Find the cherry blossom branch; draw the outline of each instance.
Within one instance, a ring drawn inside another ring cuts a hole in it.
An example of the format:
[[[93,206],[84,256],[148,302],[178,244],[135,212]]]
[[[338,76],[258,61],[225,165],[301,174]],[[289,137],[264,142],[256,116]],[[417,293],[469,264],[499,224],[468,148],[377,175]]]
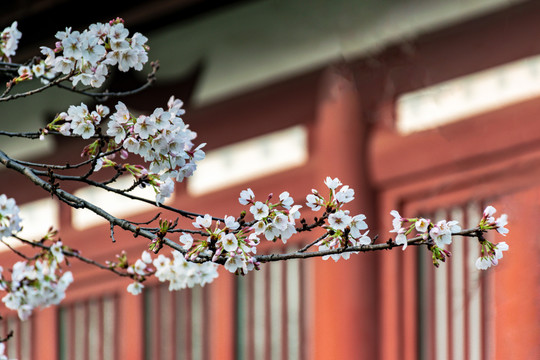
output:
[[[168,210],[183,216],[189,219],[193,219],[198,216],[201,216],[201,214],[193,212],[182,210],[162,203],[158,204],[154,201],[130,194],[124,190],[111,187],[103,183],[95,181],[90,179],[77,176],[73,176],[58,174],[54,173],[54,178],[59,180],[80,182],[120,195],[132,200],[135,200]],[[44,171],[33,171],[36,175],[45,176],[48,174]],[[222,219],[214,217],[213,219],[217,221]]]
[[[127,193],[137,187],[137,182],[127,190],[117,189],[106,185],[115,181],[122,173],[117,172],[110,180],[102,183],[87,178],[93,173],[91,169],[83,176],[70,176],[52,173],[53,177],[59,180],[82,182],[95,187],[124,196],[132,200],[135,200],[149,204],[156,205],[154,201]],[[95,166],[97,159],[111,155],[121,150],[118,148],[100,154],[94,158],[91,158],[80,163],[72,165],[68,164],[64,165],[58,165],[38,163],[18,160],[10,157],[2,152],[6,160],[16,162],[26,167],[39,167],[58,170],[68,170],[78,168],[88,164]],[[187,211],[163,204],[159,204],[158,206],[162,208],[179,214],[187,218],[192,219],[202,214]],[[15,137],[22,137],[36,139],[40,137],[41,133],[37,132],[19,133],[0,131],[0,135]],[[34,174],[42,176],[51,176],[51,171],[42,171],[31,169]],[[219,218],[214,218],[214,220],[224,220]],[[56,131],[54,134],[58,134]]]
[[[46,135],[56,135],[65,136],[73,138],[80,138],[80,136],[71,134],[69,135],[64,135],[57,131],[51,130],[41,130],[37,132],[12,132],[4,131],[0,130],[0,136],[15,137],[31,139],[40,139]],[[94,138],[99,139],[100,137],[98,134],[89,138]]]
[[[103,270],[110,271],[119,276],[123,277],[127,277],[134,278],[133,274],[124,271],[120,271],[115,268],[108,265],[102,264],[96,261],[89,258],[82,256],[78,251],[70,250],[63,247],[59,250],[65,255],[71,258],[75,258],[83,262],[96,267]],[[36,247],[44,250],[51,251],[52,246],[48,246],[40,242],[31,241],[20,237],[16,235],[11,236],[15,238],[21,242],[32,247]]]
[[[159,69],[159,61],[154,61],[150,64],[152,69],[147,76],[146,82],[142,85],[134,89],[125,91],[117,92],[103,91],[105,92],[92,92],[80,90],[75,88],[66,86],[62,84],[58,84],[57,86],[63,89],[80,94],[95,98],[101,102],[105,102],[111,97],[123,97],[136,94],[141,92],[151,87],[155,83],[156,79],[156,74]]]
[[[29,96],[34,95],[50,88],[57,85],[62,82],[68,80],[73,74],[71,73],[64,76],[61,76],[54,80],[49,82],[46,84],[38,88],[25,92],[14,94],[15,95],[4,96],[4,93],[0,98],[0,102],[10,101],[15,99]],[[6,92],[11,88],[6,89]]]
[[[6,336],[2,338],[0,338],[0,343],[7,342],[10,338],[14,336],[14,332],[15,331],[11,330],[6,334]],[[0,320],[2,319],[0,316]]]
[[[78,208],[86,208],[109,221],[111,228],[118,226],[130,231],[137,235],[141,235],[155,241],[159,228],[144,228],[138,227],[126,220],[116,218],[102,209],[57,187],[39,178],[38,175],[46,175],[45,172],[33,171],[27,167],[10,160],[5,153],[0,151],[0,160],[6,167],[14,169],[27,176],[35,183],[51,193],[56,195],[61,199],[67,200],[71,206]],[[297,258],[320,257],[352,252],[363,252],[388,249],[401,245],[417,245],[421,244],[432,245],[426,241],[425,235],[421,235],[405,241],[405,243],[398,241],[399,235],[395,242],[390,239],[388,242],[381,244],[364,244],[352,246],[340,246],[333,249],[326,249],[313,252],[305,252],[312,246],[319,244],[329,236],[328,232],[318,239],[298,251],[286,254],[258,255],[253,257],[256,262],[265,262],[292,259]],[[174,232],[174,227],[169,225],[158,241],[182,253],[187,250],[163,236],[168,232]],[[450,233],[450,235],[461,235],[479,238],[482,242],[482,228],[478,227],[472,229]],[[180,229],[177,231],[202,235],[206,233],[201,231],[190,231],[186,229]],[[236,226],[233,230],[233,233],[242,231],[240,230],[236,231],[240,226]],[[199,256],[198,252],[196,256],[192,255],[192,260],[196,260]],[[114,192],[122,192],[119,190],[110,188]],[[245,225],[241,228],[248,228],[252,225]],[[325,218],[329,216],[323,214],[321,218]],[[96,186],[104,188],[110,187],[99,186],[97,182]],[[320,227],[319,219],[316,221]],[[212,221],[209,215],[208,220]],[[227,218],[222,221],[227,222]]]
[[[43,180],[38,176],[31,169],[16,162],[10,159],[4,152],[0,150],[0,163],[4,164],[7,168],[10,168],[24,175],[34,183],[50,193],[57,196],[61,200],[65,202],[69,205],[75,208],[85,208],[93,212],[106,220],[110,223],[123,229],[131,232],[136,235],[140,235],[152,240],[156,237],[154,234],[130,223],[129,221],[115,217],[99,207],[62,189],[58,188]],[[180,246],[167,238],[163,238],[162,240],[165,244],[174,249],[180,251],[182,250]]]
[[[12,132],[4,131],[0,130],[0,136],[15,137],[31,139],[39,139],[42,134],[41,132]]]
[[[61,189],[56,188],[49,183],[39,178],[38,175],[46,175],[46,172],[36,171],[31,169],[10,159],[4,152],[0,151],[0,160],[6,167],[11,168],[25,175],[36,184],[59,197],[68,201],[73,206],[79,208],[86,208],[109,221],[112,226],[119,226],[124,229],[151,239],[155,239],[155,233],[156,229],[140,228],[126,220],[119,219],[106,212],[102,209]],[[314,252],[307,252],[305,251],[325,238],[329,235],[324,233],[324,235],[296,252],[285,254],[261,255],[255,256],[255,259],[260,262],[265,262],[283,260],[298,258],[319,257],[347,252],[362,252],[378,250],[390,249],[399,245],[391,240],[383,244],[378,244],[344,247]],[[452,235],[460,235],[480,238],[482,234],[479,227],[452,233]],[[407,244],[416,245],[425,241],[422,236],[418,236],[407,241]],[[184,250],[175,243],[163,237],[164,243],[174,249],[180,251]],[[84,181],[96,186],[118,193],[122,191],[95,183],[86,179]],[[190,231],[186,229],[181,231],[201,234],[201,231]],[[54,175],[55,178],[67,178],[59,175]]]
[[[282,254],[259,255],[255,256],[256,260],[262,263],[286,260],[295,259],[303,259],[315,257],[320,257],[346,253],[366,252],[384,250],[389,250],[402,245],[397,243],[391,238],[384,243],[376,244],[352,246],[312,252],[305,252],[304,248],[294,252]],[[475,227],[450,234],[453,236],[462,236],[483,239],[483,234],[485,231],[480,229],[480,227]],[[418,246],[429,246],[430,244],[425,240],[423,236],[417,236],[407,240],[407,245]],[[324,239],[328,235],[326,234],[307,246],[311,246]]]
[[[13,247],[8,243],[2,239],[0,242],[1,242],[10,250],[18,256],[28,261],[34,260],[36,258],[27,256]]]
[[[65,165],[46,164],[42,163],[36,163],[32,162],[24,161],[17,159],[12,158],[10,159],[22,165],[30,167],[38,167],[50,169],[61,170],[67,170],[76,169],[81,167],[92,163],[94,159],[88,159],[79,163],[73,165],[68,163]],[[116,149],[109,151],[98,156],[103,157],[111,155],[117,153],[120,149]]]

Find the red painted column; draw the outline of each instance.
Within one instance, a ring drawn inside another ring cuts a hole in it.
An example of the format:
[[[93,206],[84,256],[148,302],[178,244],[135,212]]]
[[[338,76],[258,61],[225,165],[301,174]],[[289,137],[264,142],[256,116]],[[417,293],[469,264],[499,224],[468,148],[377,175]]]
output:
[[[210,294],[209,301],[209,328],[210,332],[204,342],[208,347],[209,359],[223,360],[234,359],[235,351],[235,318],[236,310],[235,277],[223,268],[219,268],[219,278],[209,285]]]
[[[377,355],[377,319],[376,254],[365,253],[351,256],[350,260],[340,260],[337,264],[332,260],[315,259],[314,294],[314,313],[307,316],[313,316],[314,357],[318,359],[375,359]],[[366,155],[368,128],[362,116],[362,110],[359,97],[354,80],[347,69],[330,68],[323,76],[315,126],[312,137],[313,151],[313,160],[318,166],[317,175],[319,181],[315,187],[327,197],[328,190],[322,181],[328,176],[333,178],[338,177],[342,183],[351,186],[355,191],[355,200],[344,207],[350,210],[352,216],[361,213],[366,214],[368,226],[375,227],[372,208],[372,203],[367,172]]]
[[[33,357],[45,360],[54,360],[58,359],[58,339],[59,331],[57,317],[57,313],[60,307],[54,306],[43,309],[34,311],[33,315],[33,322],[32,337],[34,342],[32,352]]]
[[[119,332],[116,336],[116,344],[118,345],[119,359],[143,360],[144,356],[144,345],[145,341],[144,336],[144,314],[144,299],[142,295],[132,295],[123,289],[119,293],[118,319],[119,323]],[[129,336],[122,336],[122,334],[129,334]]]
[[[494,205],[498,211],[497,216],[506,212],[510,223],[507,227],[510,231],[506,237],[494,233],[492,241],[496,243],[505,241],[509,246],[509,251],[505,252],[498,265],[487,270],[493,278],[491,294],[493,298],[486,299],[491,303],[493,318],[487,320],[485,332],[494,334],[494,339],[488,339],[487,352],[492,355],[492,359],[518,359],[537,358],[540,353],[540,263],[538,259],[540,248],[538,237],[540,229],[538,221],[540,214],[540,186],[519,193],[506,196],[497,201]]]

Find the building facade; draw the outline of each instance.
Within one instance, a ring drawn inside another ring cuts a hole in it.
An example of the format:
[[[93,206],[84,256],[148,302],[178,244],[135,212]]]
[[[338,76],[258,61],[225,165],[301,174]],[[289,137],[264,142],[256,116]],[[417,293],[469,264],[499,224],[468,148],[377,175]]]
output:
[[[4,333],[13,328],[15,335],[8,345],[8,352],[19,359],[393,359],[534,359],[540,355],[540,276],[538,232],[540,212],[540,65],[540,40],[540,6],[534,2],[518,2],[443,21],[440,14],[453,9],[442,8],[425,16],[441,20],[434,27],[416,29],[413,35],[397,39],[390,37],[375,51],[362,51],[363,43],[340,59],[320,53],[312,55],[318,60],[301,66],[303,60],[291,55],[293,67],[268,67],[229,84],[218,74],[212,56],[182,63],[183,76],[165,71],[165,81],[144,94],[124,99],[125,104],[143,112],[164,105],[171,93],[187,95],[189,106],[185,119],[207,144],[209,166],[201,163],[201,175],[177,187],[170,205],[196,212],[234,215],[243,209],[237,202],[239,192],[249,186],[259,197],[289,191],[298,203],[314,188],[322,189],[325,176],[337,177],[355,189],[355,200],[349,208],[352,213],[365,213],[371,233],[384,243],[389,237],[392,208],[409,217],[452,218],[461,221],[464,228],[475,226],[488,203],[510,216],[509,235],[493,241],[506,241],[511,247],[498,266],[487,271],[476,270],[474,263],[480,251],[474,239],[458,239],[448,248],[454,255],[437,269],[432,266],[429,252],[422,248],[359,254],[347,261],[297,260],[264,265],[262,270],[240,278],[221,270],[219,278],[205,287],[173,292],[154,281],[145,282],[145,293],[135,297],[125,291],[129,282],[75,261],[70,265],[76,279],[60,306],[36,311],[30,321],[21,323],[8,313],[3,321]],[[115,244],[110,241],[110,227],[64,205],[46,203],[47,218],[57,223],[63,240],[86,256],[101,261],[110,260],[124,248],[133,258],[148,246],[144,240],[117,231]],[[24,206],[48,196],[20,176],[1,169],[1,190]],[[221,10],[216,23],[225,24],[235,17],[257,19],[258,6],[274,6],[264,2],[240,2]],[[55,151],[31,158],[35,161],[52,162],[79,159],[80,145],[68,142],[51,145]],[[249,52],[249,26],[233,32],[248,49],[215,51],[235,75],[234,59],[227,59],[228,52]],[[317,233],[306,233],[284,246],[272,243],[262,245],[269,251],[295,249],[316,238]],[[147,221],[154,213],[145,208],[130,209],[122,203],[117,211],[135,221]],[[179,34],[151,23],[161,45]],[[214,12],[207,10],[182,21],[205,23]],[[0,263],[5,268],[18,259],[11,252],[0,252]],[[66,190],[82,194],[87,190],[68,183]],[[100,203],[103,195],[85,193]],[[342,31],[343,39],[356,32]],[[240,62],[248,73],[254,69]],[[105,195],[104,206],[112,200]]]

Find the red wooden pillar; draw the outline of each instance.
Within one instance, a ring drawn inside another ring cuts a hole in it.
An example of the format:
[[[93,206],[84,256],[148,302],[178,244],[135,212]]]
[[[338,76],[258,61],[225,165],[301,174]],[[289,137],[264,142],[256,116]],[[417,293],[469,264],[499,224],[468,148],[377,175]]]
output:
[[[54,360],[58,359],[58,338],[59,330],[57,316],[59,307],[53,306],[40,310],[35,310],[33,314],[33,322],[32,337],[34,342],[31,356],[46,360]]]
[[[213,359],[226,360],[235,358],[235,339],[237,335],[235,332],[236,298],[235,289],[235,277],[223,268],[219,269],[219,278],[212,283],[209,289],[210,290],[208,316],[209,325],[210,332],[204,342],[208,349],[209,359]]]
[[[508,243],[511,248],[505,253],[498,266],[488,269],[493,277],[491,297],[488,301],[493,302],[492,314],[493,318],[487,319],[486,334],[492,333],[495,339],[488,339],[488,350],[494,359],[515,359],[535,357],[540,355],[540,286],[539,277],[540,271],[538,234],[540,230],[538,219],[540,215],[540,187],[530,189],[504,197],[494,204],[500,211],[508,214],[510,232],[506,238],[495,233],[493,237],[496,243],[504,241]]]
[[[377,357],[376,273],[375,254],[367,254],[352,255],[350,260],[340,260],[337,264],[332,260],[315,259],[314,298],[314,356],[318,359],[373,359]],[[328,176],[333,178],[338,177],[342,183],[351,186],[355,191],[355,200],[347,205],[353,216],[361,212],[367,216],[367,223],[374,226],[373,212],[370,208],[371,203],[366,158],[367,125],[363,119],[359,96],[352,75],[345,69],[331,68],[323,76],[313,140],[314,163],[318,164],[317,175],[321,182],[315,187],[327,197],[327,191],[322,181]]]
[[[119,293],[119,304],[118,308],[119,332],[116,336],[115,340],[118,345],[118,359],[143,360],[144,356],[144,316],[144,298],[142,294],[135,296],[122,289]],[[129,333],[129,336],[119,336],[124,333]]]

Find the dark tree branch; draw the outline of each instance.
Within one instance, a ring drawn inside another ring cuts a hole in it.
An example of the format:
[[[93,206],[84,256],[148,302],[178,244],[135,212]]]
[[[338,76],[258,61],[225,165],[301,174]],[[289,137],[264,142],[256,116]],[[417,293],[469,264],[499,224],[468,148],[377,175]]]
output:
[[[62,249],[62,253],[66,256],[74,258],[86,263],[97,267],[101,269],[110,271],[120,276],[133,278],[135,274],[131,274],[127,272],[117,270],[116,268],[105,265],[83,256],[79,252],[75,251]],[[40,242],[36,242],[25,239],[15,235],[13,237],[24,243],[33,247],[37,247],[44,250],[50,251],[50,246],[45,245]]]
[[[35,89],[29,91],[8,96],[4,96],[0,97],[0,102],[8,101],[24,97],[33,95],[43,91],[57,85],[63,81],[67,80],[73,75],[71,72],[70,74],[60,77],[50,82],[45,85]]]
[[[147,76],[147,80],[144,84],[137,88],[131,90],[118,92],[111,92],[107,91],[99,93],[81,90],[61,84],[56,85],[63,89],[83,95],[95,98],[96,99],[101,102],[107,101],[111,97],[123,97],[136,94],[141,92],[152,86],[156,80],[156,74],[159,68],[159,61],[155,61],[151,63],[152,70]]]
[[[123,229],[142,236],[151,240],[155,238],[155,234],[142,229],[126,220],[115,217],[99,207],[62,189],[53,186],[53,185],[37,176],[31,169],[12,160],[2,151],[0,149],[0,163],[4,164],[7,168],[10,168],[24,175],[34,183],[53,195],[55,195],[61,200],[67,203],[74,208],[84,208],[89,210],[108,221],[110,223]],[[163,243],[172,248],[179,251],[184,252],[180,245],[166,238],[162,238]]]

